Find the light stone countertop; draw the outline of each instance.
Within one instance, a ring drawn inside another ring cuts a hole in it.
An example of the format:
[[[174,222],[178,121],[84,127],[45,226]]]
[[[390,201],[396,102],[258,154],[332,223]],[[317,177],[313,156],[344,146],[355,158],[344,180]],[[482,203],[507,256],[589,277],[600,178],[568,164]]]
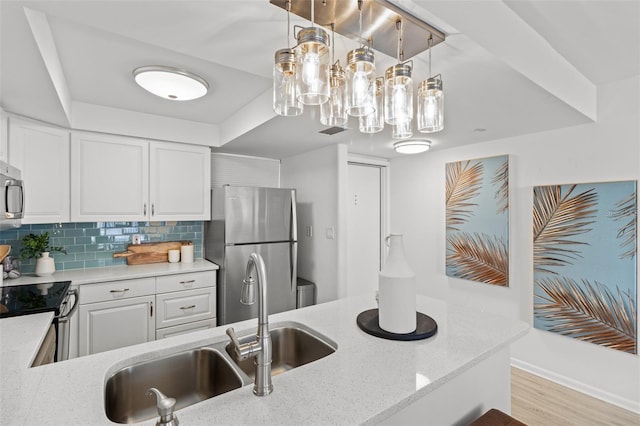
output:
[[[355,323],[359,312],[376,307],[372,297],[345,299],[269,316],[271,325],[283,321],[297,321],[336,341],[338,349],[334,354],[274,377],[272,394],[266,397],[254,397],[250,385],[176,411],[181,425],[275,424],[282,425],[348,425],[378,422],[401,410],[497,352],[527,332],[529,326],[523,322],[422,296],[417,297],[418,310],[434,318],[439,326],[438,333],[429,339],[410,342],[393,341],[376,338],[361,331]],[[112,424],[105,415],[103,406],[105,382],[109,376],[122,367],[228,339],[224,326],[30,369],[26,368],[44,335],[51,314],[0,319],[0,425],[73,425]],[[248,331],[255,332],[257,320],[248,320],[233,325],[239,334]],[[155,418],[138,424],[155,425]]]
[[[71,281],[73,285],[78,285],[109,281],[114,281],[193,272],[213,270],[219,269],[217,265],[204,259],[197,259],[192,263],[158,263],[128,266],[128,265],[93,268],[64,270],[55,272],[53,275],[46,277],[39,277],[32,274],[25,274],[18,278],[14,279],[3,279],[1,286],[7,286],[46,283],[57,281]]]

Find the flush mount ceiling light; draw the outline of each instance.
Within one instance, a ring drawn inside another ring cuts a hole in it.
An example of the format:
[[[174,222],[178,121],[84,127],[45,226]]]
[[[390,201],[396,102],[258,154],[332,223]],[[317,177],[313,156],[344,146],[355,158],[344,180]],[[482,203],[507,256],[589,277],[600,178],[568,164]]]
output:
[[[166,66],[159,66],[156,65],[139,67],[132,71],[136,83],[146,90],[153,94],[166,99],[178,101],[184,101],[196,99],[205,95],[208,91],[209,85],[203,78],[193,73],[177,68]]]
[[[403,154],[415,154],[424,152],[428,150],[431,145],[431,141],[427,140],[404,140],[406,141],[397,142],[393,145],[396,152]]]

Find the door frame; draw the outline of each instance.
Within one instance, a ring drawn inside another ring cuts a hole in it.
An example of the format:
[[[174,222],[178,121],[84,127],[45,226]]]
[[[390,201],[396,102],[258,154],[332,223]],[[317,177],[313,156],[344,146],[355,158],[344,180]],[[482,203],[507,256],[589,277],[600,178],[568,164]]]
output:
[[[386,257],[386,248],[384,241],[389,232],[390,224],[390,207],[389,203],[390,197],[390,161],[383,158],[354,154],[348,154],[348,165],[354,164],[363,166],[378,167],[380,170],[380,240],[379,244],[380,250],[380,268],[383,264]]]

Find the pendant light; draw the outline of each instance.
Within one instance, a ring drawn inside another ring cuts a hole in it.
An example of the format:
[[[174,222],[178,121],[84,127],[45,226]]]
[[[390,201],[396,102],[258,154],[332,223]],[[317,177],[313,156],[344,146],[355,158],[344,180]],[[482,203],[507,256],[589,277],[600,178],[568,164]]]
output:
[[[314,0],[311,0],[311,27],[304,28],[300,29],[296,37],[298,44],[295,50],[298,58],[299,71],[295,74],[299,93],[298,97],[301,102],[306,105],[320,105],[328,100],[330,90],[329,81],[328,45],[330,41],[327,32],[321,28],[315,27],[314,20],[314,9],[315,5]]]
[[[346,126],[347,121],[346,100],[346,88],[345,73],[338,60],[333,63],[334,57],[335,42],[332,46],[332,51],[331,60],[333,64],[329,70],[329,79],[330,95],[328,101],[320,105],[320,120],[323,125],[328,126],[333,126],[342,127]],[[333,41],[335,41],[335,24],[331,23]]]
[[[370,88],[373,82],[375,73],[374,54],[373,50],[364,44],[360,47],[350,51],[347,56],[347,83],[348,105],[347,111],[349,115],[359,117],[372,113],[374,109],[372,101]],[[363,0],[358,0],[359,18],[359,38],[362,42],[362,10]]]
[[[423,133],[431,133],[443,130],[444,126],[444,100],[443,85],[440,73],[432,78],[431,69],[431,56],[432,36],[430,36],[428,41],[429,61],[429,78],[421,82],[418,91],[418,130]]]
[[[296,116],[303,113],[303,105],[300,101],[296,79],[296,62],[294,50],[288,47],[287,48],[276,51],[273,72],[273,108],[275,113],[282,116]],[[287,19],[287,45],[289,47],[290,35],[290,11],[291,1],[286,1]]]
[[[384,100],[383,96],[384,80],[381,76],[373,81],[370,87],[373,108],[375,110],[366,116],[359,117],[359,131],[363,133],[376,133],[382,131],[384,128]]]
[[[403,52],[402,51],[402,21],[400,18],[396,23],[396,28],[398,31],[398,64],[388,68],[385,73],[385,89],[384,93],[385,99],[385,122],[392,125],[401,124],[407,121],[411,121],[413,117],[413,85],[411,75],[412,71],[412,67],[408,62],[402,63]]]

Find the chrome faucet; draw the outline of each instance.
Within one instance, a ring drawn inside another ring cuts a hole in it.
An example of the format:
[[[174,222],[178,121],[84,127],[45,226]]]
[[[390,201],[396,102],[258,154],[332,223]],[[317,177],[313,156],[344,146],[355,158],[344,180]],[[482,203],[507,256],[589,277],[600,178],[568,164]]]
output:
[[[272,354],[272,343],[268,323],[267,285],[266,267],[263,259],[258,253],[251,253],[247,263],[241,298],[241,303],[250,305],[255,302],[255,291],[254,287],[257,280],[259,301],[258,312],[258,328],[255,342],[240,344],[232,326],[225,331],[231,339],[236,356],[242,360],[255,356],[256,373],[253,393],[258,396],[266,396],[273,391],[271,372]],[[254,270],[257,279],[252,278]]]

